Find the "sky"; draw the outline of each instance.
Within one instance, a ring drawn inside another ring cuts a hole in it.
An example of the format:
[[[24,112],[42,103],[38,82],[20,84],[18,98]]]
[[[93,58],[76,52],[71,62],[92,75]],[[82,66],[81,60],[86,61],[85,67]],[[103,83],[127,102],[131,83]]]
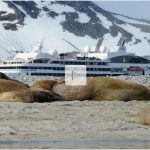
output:
[[[102,8],[108,11],[117,13],[126,15],[132,17],[140,18],[150,20],[150,1],[122,1],[124,0],[116,1],[106,1],[102,0],[104,1],[96,1],[97,4]]]

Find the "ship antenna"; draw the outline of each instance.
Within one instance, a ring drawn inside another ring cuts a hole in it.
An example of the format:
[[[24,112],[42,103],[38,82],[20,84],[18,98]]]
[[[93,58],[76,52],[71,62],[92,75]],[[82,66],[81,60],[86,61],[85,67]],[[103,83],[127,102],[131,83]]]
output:
[[[73,44],[67,40],[63,38],[62,40],[69,44],[70,45],[78,51],[81,52],[81,50]]]
[[[45,37],[44,37],[39,46],[39,50],[40,52],[43,46],[44,40],[45,42]]]

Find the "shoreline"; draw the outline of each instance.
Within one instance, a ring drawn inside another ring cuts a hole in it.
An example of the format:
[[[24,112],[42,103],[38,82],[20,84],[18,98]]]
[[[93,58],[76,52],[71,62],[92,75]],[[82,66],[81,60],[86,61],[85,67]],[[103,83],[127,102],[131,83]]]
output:
[[[137,112],[139,108],[145,106],[150,105],[150,102],[146,101],[136,101],[136,100],[128,102],[114,101],[109,102],[105,101],[80,101],[76,101],[64,102],[42,103],[16,103],[2,102],[0,106],[0,131],[1,129],[0,137],[1,141],[10,141],[9,145],[0,143],[0,148],[148,148],[150,142],[145,141],[150,141],[150,127],[141,125],[137,123]],[[30,141],[27,143],[21,143],[21,141],[26,141]],[[20,141],[16,144],[11,144],[16,141]],[[120,144],[114,144],[120,140]],[[36,142],[41,141],[39,144],[35,144]],[[47,141],[47,143],[43,144],[42,143],[43,140],[43,143]]]

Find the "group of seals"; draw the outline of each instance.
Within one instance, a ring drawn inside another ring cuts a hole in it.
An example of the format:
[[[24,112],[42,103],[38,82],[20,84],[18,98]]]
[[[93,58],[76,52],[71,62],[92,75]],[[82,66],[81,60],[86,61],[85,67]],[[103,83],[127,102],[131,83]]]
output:
[[[87,78],[87,84],[84,86],[67,86],[65,83],[65,78],[63,77],[59,80],[41,80],[37,81],[30,87],[27,85],[16,80],[14,80],[8,77],[4,74],[0,73],[0,102],[24,102],[28,103],[35,102],[46,102],[59,101],[86,100],[95,100],[99,101],[106,100],[110,101],[117,100],[125,101],[136,100],[150,100],[150,86],[145,86],[138,84],[134,83],[130,83],[126,81],[111,78],[107,77],[99,77]],[[141,109],[138,114],[138,119],[139,123],[143,124],[150,125],[150,107],[146,107]]]
[[[32,87],[32,88],[25,84],[20,82],[21,81],[14,80],[1,73],[0,74],[0,102],[23,102],[27,103],[38,102],[46,102],[57,101],[64,100],[64,98],[62,97],[50,90],[46,90],[46,88],[37,88]]]
[[[136,100],[150,100],[150,90],[146,87],[142,85],[134,83],[130,83],[122,80],[110,78],[108,77],[95,77],[91,78],[87,78],[87,84],[84,86],[69,86],[65,84],[65,79],[63,78],[57,81],[49,80],[40,80],[35,83],[31,86],[31,88],[33,87],[40,88],[53,91],[61,96],[67,101],[78,100],[82,101],[83,100],[98,100],[96,101],[106,100],[110,101],[117,100],[125,101]]]
[[[83,86],[78,85],[74,86],[70,86],[65,84],[65,79],[64,77],[57,81],[55,80],[39,80],[34,83],[31,87],[29,87],[22,83],[18,81],[9,79],[0,79],[0,101],[6,100],[4,101],[6,101],[13,98],[13,100],[24,102],[23,98],[24,99],[26,99],[25,102],[42,102],[46,101],[46,102],[50,101],[63,100],[67,101],[78,100],[82,101],[83,100],[98,100],[96,101],[106,100],[110,101],[117,100],[125,101],[136,100],[150,100],[150,90],[146,87],[142,85],[135,83],[130,83],[126,81],[121,80],[107,77],[99,77],[87,78],[87,84]]]

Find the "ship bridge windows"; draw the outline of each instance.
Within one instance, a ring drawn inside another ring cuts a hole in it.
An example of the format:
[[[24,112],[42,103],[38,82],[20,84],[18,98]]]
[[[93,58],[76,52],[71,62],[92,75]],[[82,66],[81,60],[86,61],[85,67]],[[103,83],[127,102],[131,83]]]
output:
[[[123,70],[123,68],[111,68],[111,70],[110,68],[111,72],[122,72]]]
[[[106,62],[92,61],[83,61],[79,60],[75,61],[76,60],[71,61],[73,60],[70,61],[66,60],[68,61],[63,60],[65,61],[51,61],[51,64],[58,64],[71,65],[105,65],[109,64]]]
[[[49,63],[54,64],[61,64],[61,61],[52,61]]]
[[[126,56],[122,56],[114,57],[110,59],[112,63],[144,63],[142,64],[146,63],[144,64],[150,63],[150,60],[143,57],[132,55],[124,55]]]
[[[87,71],[110,71],[110,68],[87,68]]]
[[[36,59],[30,62],[37,63],[46,63],[51,59],[45,58],[39,58],[41,59]]]
[[[17,62],[11,61],[13,62],[3,62],[3,64],[20,64],[25,62]]]
[[[63,73],[31,73],[31,76],[49,76],[60,77],[66,75]]]

